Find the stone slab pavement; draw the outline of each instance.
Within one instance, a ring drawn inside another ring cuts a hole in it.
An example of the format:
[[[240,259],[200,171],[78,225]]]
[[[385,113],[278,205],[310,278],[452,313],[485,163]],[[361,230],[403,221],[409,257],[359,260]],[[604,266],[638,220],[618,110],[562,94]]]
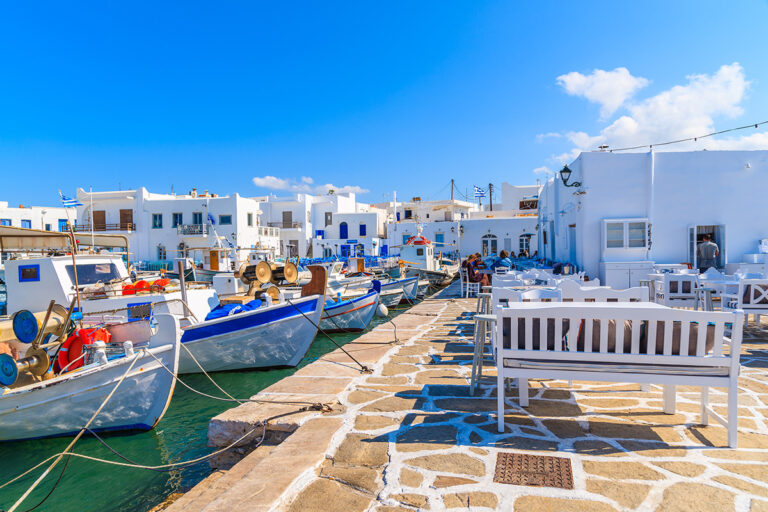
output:
[[[274,510],[342,512],[467,509],[517,511],[715,511],[768,512],[768,330],[751,326],[745,334],[739,417],[739,449],[726,448],[726,432],[721,426],[698,426],[699,388],[679,386],[677,414],[663,415],[661,386],[655,386],[646,394],[636,385],[584,382],[533,380],[530,407],[522,409],[514,398],[507,401],[505,434],[496,432],[495,368],[486,368],[479,396],[470,397],[468,391],[472,349],[474,299],[435,299],[413,308],[412,316],[428,311],[434,316],[425,324],[427,330],[390,350],[370,376],[356,378],[341,398],[343,424],[313,476],[304,479],[281,498]],[[573,490],[493,483],[496,455],[502,452],[548,455],[570,458],[574,477]],[[723,414],[725,390],[712,389],[712,401]]]

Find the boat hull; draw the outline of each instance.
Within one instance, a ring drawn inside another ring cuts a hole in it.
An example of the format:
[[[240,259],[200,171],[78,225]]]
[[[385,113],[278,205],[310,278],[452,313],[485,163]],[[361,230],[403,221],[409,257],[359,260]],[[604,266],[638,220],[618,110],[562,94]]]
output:
[[[73,435],[80,431],[124,375],[133,359],[127,357],[111,361],[106,367],[92,366],[68,375],[10,391],[0,397],[0,441],[13,441]],[[178,365],[178,337],[175,343],[136,351],[138,359],[127,376],[90,426],[92,431],[150,430],[160,421],[170,401],[175,383],[175,374]],[[170,373],[147,352],[152,352],[174,375]]]
[[[404,295],[402,289],[398,290],[391,290],[384,292],[383,290],[380,296],[380,303],[388,308],[393,307],[399,305]]]
[[[321,329],[326,332],[347,332],[362,331],[367,327],[373,318],[379,303],[379,294],[376,292],[371,292],[363,296],[353,299],[345,301],[339,304],[326,304],[320,325]]]
[[[180,357],[179,374],[201,373],[200,365],[206,372],[258,368],[296,366],[307,352],[316,334],[323,307],[323,296],[316,295],[287,302],[205,322],[185,328]],[[199,364],[195,363],[190,353]]]
[[[382,284],[382,291],[399,288],[403,290],[403,296],[401,302],[410,302],[417,299],[418,291],[418,277],[412,277],[392,281],[388,283]]]

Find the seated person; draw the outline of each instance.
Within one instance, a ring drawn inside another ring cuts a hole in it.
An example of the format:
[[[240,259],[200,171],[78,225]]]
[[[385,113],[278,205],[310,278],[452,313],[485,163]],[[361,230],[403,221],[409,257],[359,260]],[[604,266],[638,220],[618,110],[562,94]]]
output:
[[[475,269],[479,269],[486,268],[486,266],[482,258],[482,254],[478,252],[473,255],[474,256],[474,260],[473,260]]]
[[[503,267],[512,268],[513,264],[510,258],[508,253],[504,250],[499,253],[499,257],[492,266],[492,268]]]
[[[471,255],[468,259],[469,265],[467,266],[468,274],[468,281],[472,283],[480,283],[481,286],[490,286],[490,280],[488,274],[481,274],[477,272],[476,263],[478,259],[476,255]]]

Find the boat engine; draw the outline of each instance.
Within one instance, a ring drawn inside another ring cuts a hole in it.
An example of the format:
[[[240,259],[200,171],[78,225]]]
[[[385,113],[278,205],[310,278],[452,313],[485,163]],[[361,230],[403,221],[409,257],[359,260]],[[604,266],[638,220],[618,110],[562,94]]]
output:
[[[16,360],[9,354],[0,354],[0,385],[5,386],[10,386],[14,384],[18,378],[19,373],[27,371],[38,377],[42,377],[48,370],[50,366],[50,359],[48,354],[43,348],[29,348],[24,358]]]
[[[265,261],[261,261],[254,265],[242,264],[235,275],[245,284],[249,286],[247,295],[254,296],[263,284],[271,283],[276,286],[282,284],[293,284],[297,282],[298,278],[298,269],[294,263],[288,262],[281,267],[274,263],[271,264]]]

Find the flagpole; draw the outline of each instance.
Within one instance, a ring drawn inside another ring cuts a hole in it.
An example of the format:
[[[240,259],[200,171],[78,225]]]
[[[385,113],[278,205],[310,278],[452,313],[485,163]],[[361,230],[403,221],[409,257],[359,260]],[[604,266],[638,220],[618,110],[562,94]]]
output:
[[[91,244],[92,251],[96,252],[95,251],[94,242],[94,217],[93,204],[92,189],[92,185],[89,189],[90,205],[90,209],[91,231],[91,238],[92,246]]]

